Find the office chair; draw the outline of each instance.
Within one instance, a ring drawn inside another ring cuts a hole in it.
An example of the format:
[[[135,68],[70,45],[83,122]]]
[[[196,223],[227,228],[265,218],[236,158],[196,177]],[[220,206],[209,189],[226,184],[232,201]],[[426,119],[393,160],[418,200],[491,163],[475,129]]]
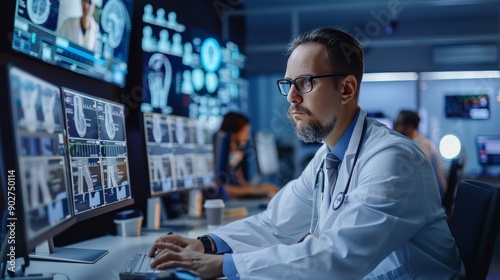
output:
[[[500,188],[492,185],[481,182],[469,180],[463,180],[457,187],[457,191],[452,214],[449,220],[450,229],[455,241],[466,270],[466,279],[471,280],[480,280],[486,278],[490,264],[500,221]]]
[[[446,216],[449,218],[451,215],[455,199],[456,192],[456,188],[462,177],[462,173],[464,164],[463,158],[459,156],[453,159],[451,163],[450,169],[448,173],[447,184],[447,190],[443,197],[442,201],[442,205],[445,210]]]

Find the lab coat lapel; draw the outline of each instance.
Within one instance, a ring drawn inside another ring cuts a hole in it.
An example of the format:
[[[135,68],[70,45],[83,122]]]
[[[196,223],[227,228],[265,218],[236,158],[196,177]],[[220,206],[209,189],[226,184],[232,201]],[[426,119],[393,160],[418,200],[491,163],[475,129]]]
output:
[[[320,211],[319,223],[318,227],[320,232],[331,227],[338,214],[345,206],[348,201],[349,192],[353,189],[351,185],[345,198],[344,202],[338,210],[333,209],[334,200],[339,194],[339,193],[344,191],[347,185],[349,178],[349,174],[351,171],[359,144],[360,144],[364,121],[366,117],[366,113],[364,110],[360,109],[359,115],[348,147],[343,158],[341,166],[334,191],[333,196],[328,196],[329,199],[324,199],[321,206]]]

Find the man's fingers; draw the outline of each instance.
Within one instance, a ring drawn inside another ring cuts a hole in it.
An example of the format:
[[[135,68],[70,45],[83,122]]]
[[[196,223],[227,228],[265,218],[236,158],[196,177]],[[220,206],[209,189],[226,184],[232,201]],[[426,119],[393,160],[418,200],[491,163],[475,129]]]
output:
[[[161,253],[157,255],[153,262],[151,263],[151,267],[154,268],[158,268],[159,265],[165,264],[169,266],[163,266],[165,267],[171,267],[170,265],[174,262],[180,261],[180,256],[178,252],[171,250],[166,249],[161,252]]]
[[[159,242],[160,243],[155,243],[155,245],[154,246],[158,249],[156,250],[160,249],[160,251],[162,251],[166,249],[169,250],[176,252],[181,252],[183,248],[177,245],[171,243]]]

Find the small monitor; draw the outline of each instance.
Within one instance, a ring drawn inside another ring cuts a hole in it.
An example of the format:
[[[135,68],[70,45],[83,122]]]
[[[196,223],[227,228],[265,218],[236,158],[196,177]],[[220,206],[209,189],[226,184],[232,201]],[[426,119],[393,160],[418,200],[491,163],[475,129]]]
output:
[[[477,155],[479,163],[483,169],[483,173],[488,173],[488,169],[495,168],[500,168],[500,135],[480,135],[476,137],[476,141]]]
[[[15,12],[12,45],[12,49],[45,62],[82,74],[112,83],[122,87],[125,85],[128,62],[128,56],[131,32],[131,18],[132,0],[17,0]],[[81,24],[81,18],[85,18],[85,26]]]
[[[279,174],[280,170],[279,156],[278,153],[277,144],[273,133],[265,131],[258,131],[254,136],[254,141],[258,170],[259,175],[266,176]]]
[[[45,81],[15,66],[9,66],[8,71],[8,78],[10,101],[10,114],[2,123],[2,131],[11,131],[12,134],[6,133],[2,136],[4,144],[3,157],[10,158],[11,162],[15,162],[15,167],[6,171],[7,196],[6,200],[8,205],[7,220],[10,224],[14,224],[16,243],[9,242],[20,257],[25,257],[38,245],[58,234],[72,225],[75,221],[71,207],[71,186],[69,176],[67,153],[65,142],[65,128],[60,89],[56,86]],[[3,122],[10,119],[11,124]]]
[[[129,175],[129,168],[125,124],[125,108],[123,104],[100,98],[63,87],[64,105],[66,120],[67,139],[69,152],[69,161],[71,169],[72,195],[75,215],[79,221],[133,204]]]
[[[158,198],[172,193],[190,190],[210,188],[215,187],[214,156],[214,148],[211,136],[210,127],[206,122],[185,117],[156,113],[143,113],[144,131],[148,162],[150,195],[148,202],[148,216],[147,227],[152,228],[160,228],[160,214],[157,206],[160,202]]]
[[[372,112],[367,112],[367,117],[370,117],[386,125],[388,128],[393,129],[394,123],[394,121],[390,118],[386,116],[383,112],[378,111],[374,111]]]
[[[157,113],[144,113],[144,122],[149,170],[150,186],[150,192],[151,196],[157,196],[169,192],[214,185],[213,149],[213,145],[208,124],[202,121],[191,119],[185,117],[168,115]]]

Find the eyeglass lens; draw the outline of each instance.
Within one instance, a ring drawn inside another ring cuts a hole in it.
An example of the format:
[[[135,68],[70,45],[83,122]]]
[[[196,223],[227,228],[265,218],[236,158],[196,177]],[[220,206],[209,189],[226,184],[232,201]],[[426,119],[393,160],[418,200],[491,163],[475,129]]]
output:
[[[310,92],[312,89],[312,83],[310,78],[308,77],[299,77],[299,78],[292,80],[280,80],[278,83],[281,93],[287,96],[291,88],[292,83],[293,84],[299,92],[304,93]]]

